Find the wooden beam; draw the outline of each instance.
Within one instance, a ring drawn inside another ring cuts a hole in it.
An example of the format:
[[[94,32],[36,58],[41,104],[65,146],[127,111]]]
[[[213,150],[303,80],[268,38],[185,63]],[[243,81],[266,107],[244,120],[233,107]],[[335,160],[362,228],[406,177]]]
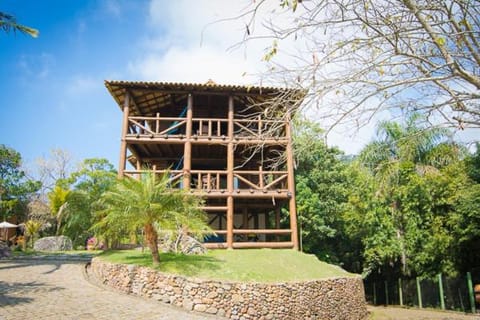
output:
[[[184,165],[183,172],[184,170],[183,184],[183,188],[187,190],[190,189],[190,184],[191,178],[190,174],[191,168],[191,154],[192,148],[190,140],[192,133],[192,128],[193,106],[193,98],[192,94],[189,94],[188,97],[187,111],[186,115],[187,117],[186,130],[186,134],[187,140],[184,145]]]
[[[296,208],[295,187],[294,168],[294,164],[292,144],[292,140],[290,116],[290,112],[288,110],[286,118],[286,134],[288,141],[286,148],[287,158],[287,163],[288,179],[287,177],[288,185],[288,189],[290,193],[289,206],[290,221],[291,235],[291,241],[295,250],[299,250],[298,240],[297,217]]]
[[[233,244],[233,248],[294,248],[294,246],[293,242],[236,242]]]
[[[251,234],[249,233],[256,234],[290,234],[292,230],[288,229],[235,229],[233,230],[234,234]]]
[[[293,243],[291,242],[236,242],[233,244],[233,248],[293,248]],[[225,242],[221,243],[204,243],[204,246],[208,249],[224,249],[228,248],[227,244],[228,243]]]
[[[213,145],[215,144],[220,145],[227,145],[227,137],[223,138],[214,136],[210,138],[206,136],[200,136],[189,138],[180,138],[179,135],[168,135],[168,139],[165,135],[155,135],[152,137],[149,135],[142,135],[138,136],[138,138],[136,134],[128,134],[126,138],[130,143],[155,144],[162,143],[169,144],[174,143],[178,144],[182,144],[188,141],[192,143],[202,145],[202,144]],[[253,145],[257,144],[274,145],[285,145],[289,142],[285,139],[267,139],[263,140],[255,139],[250,140],[240,139],[238,140],[234,139],[235,144],[240,145]]]
[[[212,231],[216,234],[227,234],[227,231],[225,230],[214,230]]]
[[[226,206],[204,206],[200,208],[202,209],[202,210],[211,212],[216,211],[224,212],[227,211],[228,207]]]
[[[234,213],[234,203],[232,194],[234,186],[234,147],[233,142],[234,122],[234,105],[233,96],[230,95],[228,99],[228,135],[227,158],[227,190],[229,194],[227,198],[227,247],[232,250],[233,246],[233,235]]]
[[[128,122],[130,103],[129,104],[130,95],[127,91],[125,94],[125,98],[123,112],[122,130],[120,151],[120,155],[118,171],[118,177],[122,179],[124,172],[126,168],[127,148],[127,142],[126,137],[128,130]]]
[[[204,243],[203,245],[208,249],[226,249],[227,247],[227,243],[223,242],[224,243]]]

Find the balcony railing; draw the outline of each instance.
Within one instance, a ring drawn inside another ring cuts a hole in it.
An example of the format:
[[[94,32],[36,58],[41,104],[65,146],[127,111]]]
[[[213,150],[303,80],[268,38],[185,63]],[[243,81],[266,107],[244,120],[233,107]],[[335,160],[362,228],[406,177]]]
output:
[[[265,193],[270,191],[281,192],[286,192],[288,188],[287,181],[288,176],[287,171],[261,171],[236,170],[233,172],[234,182],[233,189],[237,191],[246,191],[250,193],[261,192]],[[228,189],[227,182],[227,176],[228,174],[226,170],[190,170],[190,189],[195,190],[201,190],[207,192],[224,192]],[[183,182],[184,172],[181,170],[154,170],[155,173],[160,174],[168,173],[170,177],[171,188],[183,188]],[[148,172],[145,170],[127,170],[123,172],[128,176],[138,177],[143,173]]]
[[[128,119],[128,128],[127,135],[132,136],[139,137],[159,138],[167,136],[174,137],[186,136],[186,129],[187,119],[179,117],[165,117],[155,116],[151,117],[139,116],[130,116]],[[233,121],[234,139],[260,139],[271,138],[280,139],[285,138],[285,125],[284,121],[266,120],[259,119],[236,119]],[[228,119],[214,118],[192,118],[192,136],[198,138],[204,137],[225,139],[228,135]]]

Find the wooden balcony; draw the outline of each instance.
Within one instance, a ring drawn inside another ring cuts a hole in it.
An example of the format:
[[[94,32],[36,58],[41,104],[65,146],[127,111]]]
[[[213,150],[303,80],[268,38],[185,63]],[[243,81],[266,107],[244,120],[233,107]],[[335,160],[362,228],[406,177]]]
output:
[[[128,116],[128,129],[126,135],[127,139],[135,141],[144,142],[155,141],[155,142],[167,140],[172,142],[177,141],[184,141],[188,138],[186,134],[187,118],[183,117],[164,117]],[[287,141],[284,121],[265,120],[259,119],[233,119],[233,137],[234,141],[241,143],[249,142],[254,143],[269,141],[278,143]],[[228,139],[228,119],[212,118],[192,118],[192,130],[191,141],[205,142],[218,141],[224,141]]]
[[[232,173],[234,178],[233,193],[228,193],[227,178],[227,170],[190,170],[190,191],[204,194],[208,196],[225,197],[229,195],[242,197],[269,198],[273,197],[278,198],[287,198],[291,196],[288,191],[287,179],[288,175],[287,171],[264,171],[236,170]],[[155,173],[160,174],[169,173],[172,188],[183,188],[183,180],[184,174],[183,170],[154,170]],[[125,174],[132,177],[138,177],[147,170],[124,170]]]

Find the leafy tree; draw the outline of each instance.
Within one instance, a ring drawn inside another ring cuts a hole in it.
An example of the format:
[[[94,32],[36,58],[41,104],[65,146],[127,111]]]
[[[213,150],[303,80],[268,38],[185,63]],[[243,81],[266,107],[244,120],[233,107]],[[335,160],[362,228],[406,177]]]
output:
[[[137,179],[126,177],[121,179],[107,192],[101,196],[100,201],[102,208],[100,212],[102,219],[93,227],[109,231],[113,234],[124,231],[133,232],[142,229],[145,235],[145,240],[151,251],[153,264],[158,265],[160,261],[158,250],[158,229],[177,230],[179,225],[189,229],[193,227],[202,231],[207,231],[206,216],[200,208],[202,200],[196,196],[179,189],[170,189],[169,174],[164,174],[159,177],[150,171]]]
[[[67,208],[68,202],[67,204],[67,199],[70,193],[70,190],[57,185],[48,195],[51,213],[55,219],[56,225],[56,235],[59,235],[63,217]]]
[[[307,102],[319,106],[317,117],[330,120],[331,126],[342,123],[358,127],[368,122],[377,114],[385,110],[421,111],[432,123],[439,124],[443,123],[460,128],[468,126],[480,127],[480,120],[478,91],[480,87],[480,77],[478,71],[480,64],[480,19],[480,2],[460,0],[387,0],[383,1],[367,0],[320,0],[314,1],[282,0],[279,7],[278,1],[263,0],[255,1],[240,17],[247,22],[244,42],[268,38],[273,41],[264,58],[270,66],[263,76],[277,82],[286,81],[290,87],[300,87],[307,91]]]
[[[417,273],[432,273],[440,271],[451,272],[453,267],[450,259],[446,259],[439,254],[447,252],[454,240],[449,233],[449,216],[453,210],[454,198],[458,191],[458,186],[465,182],[465,175],[452,169],[462,156],[464,150],[457,145],[448,141],[445,130],[422,127],[419,123],[419,118],[414,113],[403,125],[395,122],[384,122],[379,125],[378,140],[371,143],[362,150],[359,159],[372,175],[374,192],[367,201],[366,228],[372,232],[363,237],[366,270],[372,270],[383,265],[400,265],[402,274],[408,274],[413,271]]]
[[[458,195],[455,199],[455,212],[451,219],[451,223],[455,239],[454,250],[456,258],[456,266],[458,270],[462,272],[469,271],[471,267],[480,265],[480,256],[472,253],[480,251],[480,156],[480,149],[478,143],[475,153],[466,158],[465,163],[465,171],[470,181],[463,184]]]
[[[100,198],[116,181],[116,173],[112,165],[105,159],[91,158],[93,159],[85,159],[81,164],[79,170],[72,173],[67,177],[59,178],[56,185],[48,195],[52,213],[56,219],[56,233],[66,235],[70,237],[75,245],[81,245],[84,241],[91,233],[90,228],[95,222],[95,215],[94,213],[97,209],[97,202]],[[63,160],[59,163],[65,163]]]
[[[4,219],[13,214],[20,215],[25,211],[30,196],[39,190],[41,184],[37,181],[30,180],[21,168],[21,155],[16,151],[4,145],[0,145],[0,208]]]
[[[26,239],[25,240],[25,244],[27,243],[28,239],[29,238],[31,241],[32,248],[34,244],[34,239],[40,230],[42,226],[42,222],[40,221],[32,220],[28,220],[25,224],[25,234],[28,238]]]
[[[301,227],[302,242],[304,251],[315,254],[322,260],[338,264],[343,263],[350,267],[344,256],[346,251],[343,235],[342,217],[343,207],[347,200],[348,190],[346,173],[347,165],[341,158],[342,154],[337,148],[328,148],[323,141],[323,132],[317,124],[302,119],[295,124],[294,148],[297,160],[296,179],[296,197],[299,223]]]
[[[36,29],[26,26],[18,24],[15,17],[12,15],[2,12],[0,12],[0,28],[4,30],[7,33],[11,32],[9,31],[17,32],[17,31],[31,36],[34,38],[38,37],[39,33],[40,32]]]

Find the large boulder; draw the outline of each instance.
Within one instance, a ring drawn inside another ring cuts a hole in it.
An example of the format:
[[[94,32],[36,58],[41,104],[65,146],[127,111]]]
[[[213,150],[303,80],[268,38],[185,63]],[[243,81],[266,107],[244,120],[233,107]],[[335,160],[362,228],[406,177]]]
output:
[[[41,251],[63,251],[72,250],[73,246],[72,247],[72,242],[70,238],[65,236],[53,236],[49,237],[41,238],[34,243],[34,250]]]
[[[196,239],[184,233],[176,233],[174,234],[170,233],[166,233],[164,237],[160,239],[160,248],[163,252],[167,252],[182,253],[188,255],[193,255],[204,254],[208,251],[203,244]]]
[[[6,257],[10,257],[11,253],[11,251],[9,247],[6,242],[2,241],[0,241],[0,258]]]

